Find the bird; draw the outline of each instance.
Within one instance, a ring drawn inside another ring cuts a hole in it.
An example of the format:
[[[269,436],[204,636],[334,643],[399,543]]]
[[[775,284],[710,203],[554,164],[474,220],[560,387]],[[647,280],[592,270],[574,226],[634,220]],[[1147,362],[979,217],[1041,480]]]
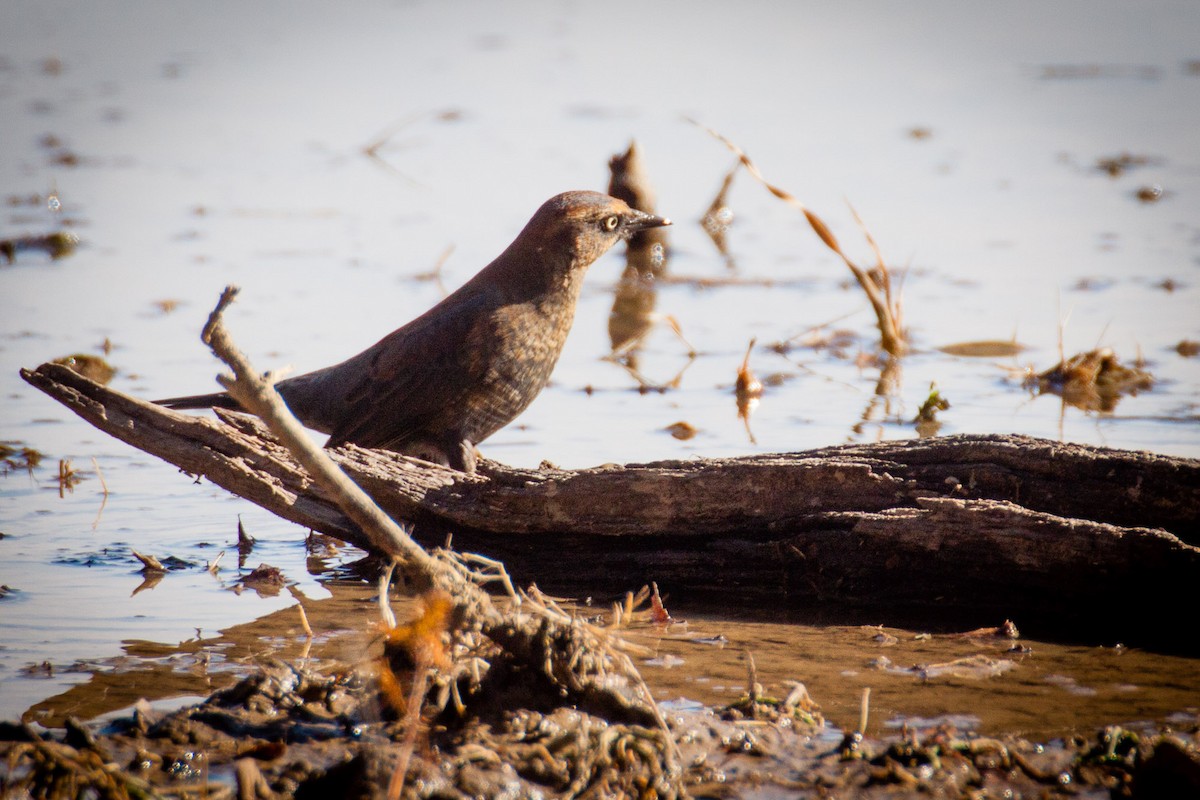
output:
[[[539,208],[512,243],[499,256],[442,301],[360,353],[337,364],[279,381],[275,387],[293,414],[308,428],[330,435],[325,447],[347,444],[398,452],[471,474],[477,472],[477,445],[521,414],[547,384],[571,328],[586,269],[614,245],[642,231],[672,224],[669,219],[635,210],[621,200],[595,191],[568,191],[552,197]],[[163,399],[154,402],[173,409],[241,408],[226,392]]]

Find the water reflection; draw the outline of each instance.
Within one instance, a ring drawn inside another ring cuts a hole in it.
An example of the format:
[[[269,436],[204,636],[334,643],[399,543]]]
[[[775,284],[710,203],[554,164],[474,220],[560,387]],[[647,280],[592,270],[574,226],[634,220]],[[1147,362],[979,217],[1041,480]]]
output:
[[[667,597],[668,617],[656,619],[650,610],[623,614],[619,634],[647,649],[638,664],[656,698],[682,704],[727,705],[746,693],[749,680],[759,685],[759,695],[783,698],[802,685],[817,710],[836,727],[854,730],[860,717],[863,688],[870,688],[869,733],[879,733],[907,721],[953,717],[978,733],[1013,732],[1041,740],[1093,729],[1113,721],[1158,720],[1194,704],[1200,681],[1192,660],[1114,647],[1075,647],[1017,638],[1011,625],[949,635],[875,626],[794,624],[786,622],[720,618],[674,606]],[[306,659],[323,670],[362,668],[378,656],[376,589],[371,582],[324,579],[329,595],[317,600],[296,592],[301,607],[282,608],[252,622],[227,628],[215,635],[196,635],[175,645],[128,641],[121,656],[57,667],[84,679],[62,692],[33,705],[22,718],[46,725],[60,725],[69,714],[86,720],[124,708],[143,698],[152,701],[206,694],[232,682],[264,659]],[[575,613],[603,625],[610,611],[582,605]],[[412,614],[412,601],[393,597],[396,614],[402,617]],[[22,680],[37,681],[42,673],[32,671]]]
[[[881,371],[875,383],[873,392],[860,416],[859,420],[852,428],[854,434],[861,436],[873,424],[878,425],[881,431],[884,423],[899,421],[902,407],[901,395],[903,370],[901,357],[890,355],[881,355],[876,357],[876,362]]]
[[[617,284],[607,324],[611,350],[609,359],[625,368],[643,391],[677,388],[685,372],[695,358],[695,351],[684,335],[678,321],[671,315],[657,313],[658,283],[667,272],[668,230],[660,227],[637,232],[627,242],[625,253],[626,263],[621,277]],[[636,142],[631,142],[626,151],[613,157],[609,165],[611,174],[608,192],[638,210],[652,214],[656,214],[656,203],[653,188],[646,174],[641,153]],[[674,377],[665,381],[656,382],[643,375],[639,368],[639,352],[645,338],[657,322],[667,324],[687,350],[687,361]]]
[[[741,365],[738,370],[735,385],[735,396],[738,418],[743,422],[750,444],[758,444],[750,425],[750,417],[759,404],[764,390],[763,384],[750,369],[749,364],[751,354],[756,343],[756,339],[751,339]]]
[[[720,188],[701,219],[702,227],[713,243],[730,271],[737,270],[737,264],[730,250],[727,238],[727,234],[734,221],[734,212],[728,204],[727,196],[735,175],[742,164],[739,159],[724,177]]]

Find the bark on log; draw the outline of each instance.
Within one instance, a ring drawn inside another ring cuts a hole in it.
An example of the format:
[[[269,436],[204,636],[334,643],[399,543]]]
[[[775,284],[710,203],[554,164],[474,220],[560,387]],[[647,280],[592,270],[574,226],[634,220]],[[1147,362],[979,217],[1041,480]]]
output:
[[[1170,629],[1182,611],[1195,612],[1194,588],[1200,568],[1200,461],[1006,435],[958,435],[931,439],[833,447],[800,453],[599,467],[584,470],[516,469],[485,460],[475,477],[390,453],[349,446],[333,450],[334,459],[390,514],[415,526],[418,538],[436,543],[452,532],[454,546],[504,560],[515,578],[572,593],[622,591],[653,579],[678,597],[724,604],[779,603],[816,613],[859,607],[878,621],[910,618],[915,609],[926,622],[1015,619],[1027,629],[1088,639],[1137,641],[1192,652],[1200,647]],[[257,421],[244,415],[196,416],[175,412],[100,386],[62,366],[46,364],[22,377],[102,430],[295,522],[362,547],[361,534],[321,493]]]

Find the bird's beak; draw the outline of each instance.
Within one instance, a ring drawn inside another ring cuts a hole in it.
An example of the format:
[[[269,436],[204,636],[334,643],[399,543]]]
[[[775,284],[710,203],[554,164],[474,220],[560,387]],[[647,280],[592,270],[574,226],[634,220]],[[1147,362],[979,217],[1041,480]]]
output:
[[[636,210],[632,210],[626,215],[625,226],[625,230],[629,233],[635,233],[647,229],[673,225],[670,219],[649,214]]]

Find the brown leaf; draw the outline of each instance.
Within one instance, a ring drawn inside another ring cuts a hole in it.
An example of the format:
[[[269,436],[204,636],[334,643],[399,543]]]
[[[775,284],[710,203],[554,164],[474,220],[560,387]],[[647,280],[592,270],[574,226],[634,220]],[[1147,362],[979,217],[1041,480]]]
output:
[[[829,248],[836,252],[841,253],[839,245],[835,237],[822,220],[813,213],[805,209],[804,213],[808,221],[816,233]]]

